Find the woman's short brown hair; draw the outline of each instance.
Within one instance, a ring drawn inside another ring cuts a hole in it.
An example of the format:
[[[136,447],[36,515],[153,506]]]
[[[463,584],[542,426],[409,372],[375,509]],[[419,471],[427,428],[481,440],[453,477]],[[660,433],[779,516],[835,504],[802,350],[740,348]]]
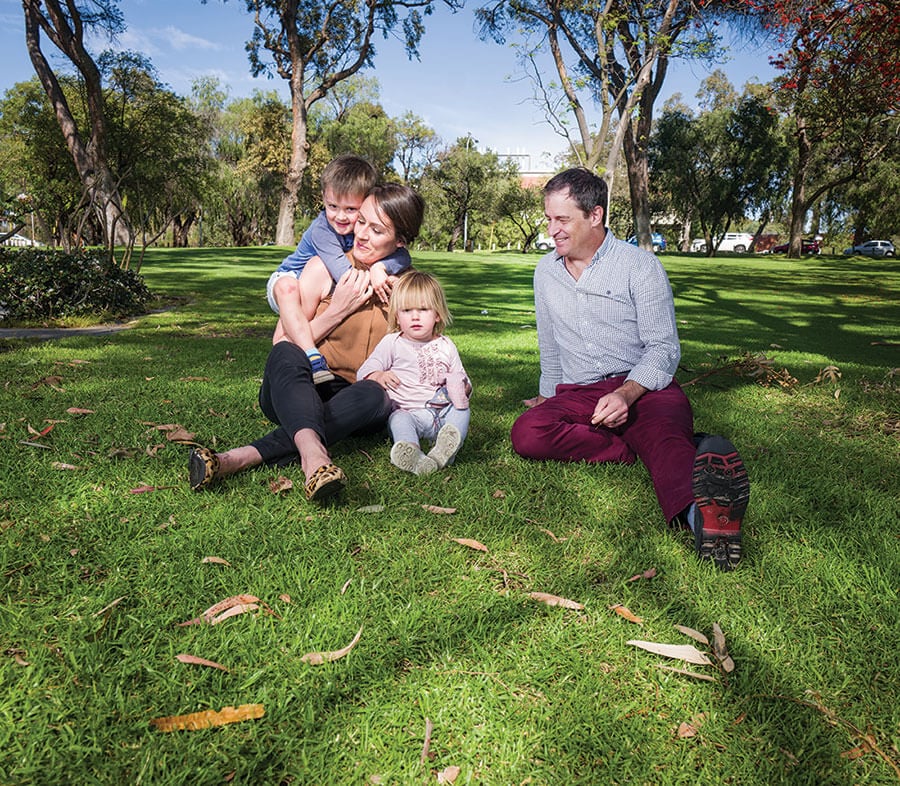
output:
[[[424,215],[424,200],[416,191],[407,186],[394,183],[375,185],[368,193],[374,200],[379,211],[389,218],[393,225],[398,241],[408,246],[414,242],[420,230]]]

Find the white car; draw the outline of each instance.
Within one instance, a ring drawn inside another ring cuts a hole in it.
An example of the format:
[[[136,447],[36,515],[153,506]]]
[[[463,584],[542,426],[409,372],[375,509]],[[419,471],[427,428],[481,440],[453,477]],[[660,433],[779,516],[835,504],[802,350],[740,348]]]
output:
[[[38,241],[30,239],[20,234],[14,234],[3,240],[2,244],[7,246],[28,247],[33,246],[35,247],[44,245]]]
[[[740,254],[747,252],[753,240],[753,235],[749,233],[726,233],[717,247],[718,251],[732,252]],[[705,253],[707,250],[705,239],[701,238],[697,238],[692,241],[690,251],[696,253]]]
[[[547,236],[541,233],[534,242],[534,247],[540,251],[548,251],[555,248],[555,243],[551,237]]]
[[[880,258],[881,257],[893,257],[895,254],[895,247],[890,241],[880,240],[871,240],[844,250],[844,254],[849,256],[856,254]]]

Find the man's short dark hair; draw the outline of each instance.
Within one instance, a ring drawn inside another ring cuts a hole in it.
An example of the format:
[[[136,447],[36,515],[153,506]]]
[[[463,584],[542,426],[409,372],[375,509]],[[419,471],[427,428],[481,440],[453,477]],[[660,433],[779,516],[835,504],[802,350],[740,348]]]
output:
[[[544,196],[561,191],[568,190],[571,197],[587,216],[596,206],[602,207],[606,215],[608,196],[608,187],[606,181],[582,166],[566,170],[556,175],[548,181],[543,190]]]

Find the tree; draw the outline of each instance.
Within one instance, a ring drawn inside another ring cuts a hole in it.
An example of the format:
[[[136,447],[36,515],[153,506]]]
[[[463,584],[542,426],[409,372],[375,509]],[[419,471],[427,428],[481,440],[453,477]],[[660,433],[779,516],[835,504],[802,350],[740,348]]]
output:
[[[238,99],[226,105],[217,122],[218,138],[215,150],[219,166],[215,187],[204,205],[204,213],[209,219],[209,229],[217,240],[240,246],[271,241],[275,234],[281,183],[289,154],[290,136],[290,111],[274,91],[267,92],[255,91],[251,97]]]
[[[108,127],[105,114],[101,72],[85,46],[84,37],[88,30],[115,36],[123,30],[123,18],[115,0],[94,0],[89,7],[81,9],[71,0],[66,0],[64,5],[56,0],[22,0],[25,19],[26,46],[34,69],[51,104],[84,191],[84,202],[100,220],[111,255],[115,244],[130,244],[132,232],[108,158]],[[69,59],[83,80],[87,110],[83,125],[79,125],[63,90],[42,49],[42,34]]]
[[[514,169],[501,167],[498,157],[494,152],[481,153],[477,149],[477,140],[468,135],[457,139],[455,144],[438,156],[438,163],[424,175],[421,189],[428,205],[426,213],[427,234],[447,236],[446,250],[453,251],[462,236],[465,250],[471,250],[478,225],[484,220],[489,220],[495,215],[494,206],[505,181],[516,176]]]
[[[44,237],[57,243],[68,243],[75,233],[76,216],[82,195],[82,186],[71,155],[67,150],[51,106],[40,82],[35,78],[27,82],[18,83],[6,91],[0,105],[0,179],[6,184],[7,206],[12,218],[24,219],[25,213],[17,196],[22,194]],[[66,94],[68,101],[79,107],[75,79],[63,77],[60,81],[60,90]]]
[[[785,51],[772,61],[783,73],[776,82],[782,103],[793,118],[796,154],[792,185],[789,256],[799,257],[805,220],[810,208],[834,189],[862,177],[869,165],[880,159],[891,140],[892,119],[900,105],[900,51],[895,33],[900,25],[900,6],[893,0],[741,0],[749,8],[762,16],[765,25],[786,44]],[[825,166],[816,166],[817,152],[827,145],[830,159]],[[818,168],[820,176],[813,186],[810,177]]]
[[[377,31],[388,37],[400,27],[407,52],[412,57],[424,32],[423,16],[432,13],[433,0],[361,0],[352,4],[341,0],[311,0],[301,3],[296,0],[244,0],[248,12],[254,16],[254,32],[247,45],[252,75],[276,74],[288,82],[291,101],[292,127],[289,164],[284,175],[276,233],[276,244],[289,246],[294,240],[294,222],[299,192],[308,160],[308,115],[310,108],[340,82],[373,64],[375,53],[373,38]],[[458,8],[458,0],[443,0],[451,8]],[[271,64],[264,61],[265,50],[272,57]]]
[[[108,75],[105,102],[109,134],[109,151],[121,194],[128,199],[129,214],[142,239],[142,250],[173,226],[173,246],[187,246],[188,233],[199,215],[202,196],[213,162],[208,140],[211,130],[203,118],[195,114],[189,102],[176,95],[159,81],[152,65],[141,56],[126,52],[101,56],[99,63],[104,73]]]
[[[544,223],[543,198],[541,187],[524,187],[518,178],[511,178],[506,180],[500,192],[495,208],[497,217],[506,219],[512,223],[521,237],[520,248],[523,253],[527,252],[539,234]]]
[[[482,23],[482,34],[503,43],[507,34],[526,35],[522,61],[534,79],[538,97],[552,125],[569,140],[571,149],[588,169],[601,170],[610,187],[620,151],[626,159],[633,218],[641,247],[650,248],[650,221],[647,148],[652,125],[654,104],[664,82],[670,57],[714,56],[718,39],[714,28],[703,20],[728,8],[727,0],[622,0],[600,3],[593,0],[493,0],[475,12]],[[558,85],[546,83],[536,53],[549,48],[560,81]],[[600,109],[599,123],[592,127],[588,114],[590,104]],[[572,115],[578,134],[569,132],[567,116]]]
[[[650,145],[651,168],[655,179],[666,188],[674,205],[685,221],[700,221],[708,253],[713,256],[716,247],[715,239],[723,236],[735,221],[743,218],[754,209],[762,211],[766,202],[778,189],[778,181],[787,168],[787,152],[780,133],[777,115],[756,97],[746,96],[733,107],[720,107],[696,117],[679,110],[666,110],[659,120]]]
[[[404,183],[411,185],[417,182],[426,168],[435,162],[440,144],[440,139],[434,130],[427,126],[423,120],[412,112],[408,111],[399,118],[394,120],[394,130],[397,146],[394,157],[399,167],[398,173]]]

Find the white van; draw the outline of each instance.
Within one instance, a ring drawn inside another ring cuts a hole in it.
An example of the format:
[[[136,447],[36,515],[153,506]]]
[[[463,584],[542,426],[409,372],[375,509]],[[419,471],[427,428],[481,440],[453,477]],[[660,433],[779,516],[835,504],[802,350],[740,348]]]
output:
[[[753,235],[749,233],[726,233],[723,238],[717,249],[719,251],[732,252],[741,254],[747,252],[753,240]],[[706,253],[707,249],[705,240],[702,238],[697,238],[692,241],[690,248],[691,252],[698,253]]]

